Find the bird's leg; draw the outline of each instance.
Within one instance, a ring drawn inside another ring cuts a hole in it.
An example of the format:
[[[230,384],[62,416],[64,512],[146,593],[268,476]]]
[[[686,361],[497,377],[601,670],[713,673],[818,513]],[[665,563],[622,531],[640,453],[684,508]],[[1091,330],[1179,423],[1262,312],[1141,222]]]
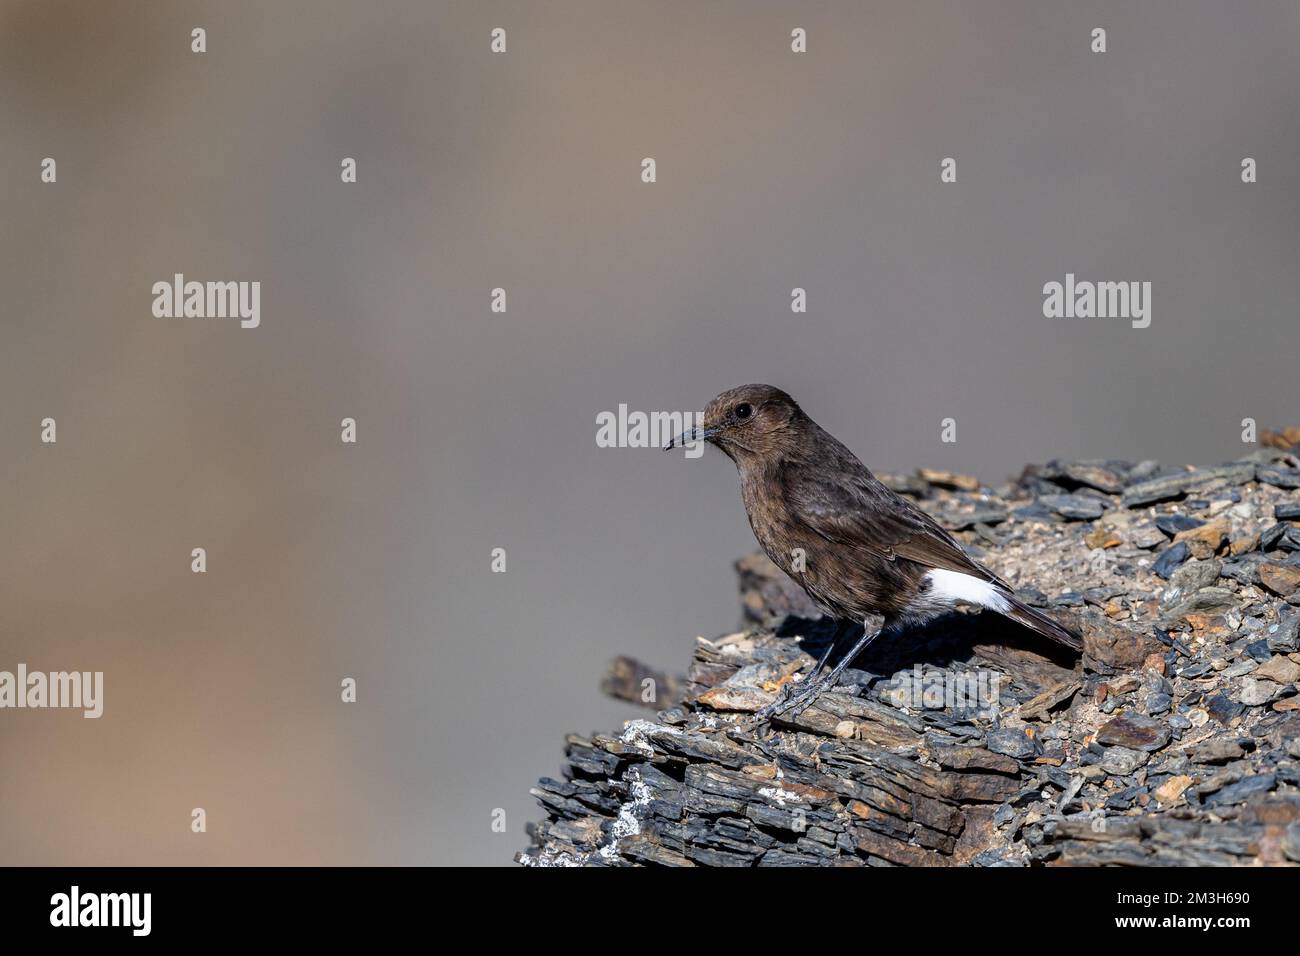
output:
[[[843,636],[849,632],[854,625],[851,621],[842,620],[837,620],[834,632],[827,648],[817,662],[815,667],[805,681],[810,681],[818,677],[822,672]]]
[[[810,703],[825,690],[833,687],[841,674],[884,629],[878,628],[874,630],[865,629],[862,636],[829,673],[823,677],[811,677],[800,685],[797,692],[789,696],[784,694],[775,701],[754,714],[755,721],[760,723],[796,708],[801,708]],[[829,653],[823,658],[828,660]]]
[[[811,673],[799,684],[787,682],[781,686],[778,699],[783,700],[790,697],[795,693],[797,688],[805,686],[809,682],[815,680],[822,672],[844,635],[850,631],[854,626],[852,622],[841,619],[837,619],[834,630],[827,648],[822,654]]]

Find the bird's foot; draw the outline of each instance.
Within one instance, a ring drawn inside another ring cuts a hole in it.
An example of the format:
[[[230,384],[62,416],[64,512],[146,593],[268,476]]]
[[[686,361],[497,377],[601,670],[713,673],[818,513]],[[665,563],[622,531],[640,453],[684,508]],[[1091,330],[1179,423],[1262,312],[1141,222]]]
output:
[[[828,686],[829,681],[827,677],[819,677],[796,685],[784,684],[777,699],[754,714],[754,723],[759,724],[765,723],[773,718],[797,709],[801,710],[813,702]]]

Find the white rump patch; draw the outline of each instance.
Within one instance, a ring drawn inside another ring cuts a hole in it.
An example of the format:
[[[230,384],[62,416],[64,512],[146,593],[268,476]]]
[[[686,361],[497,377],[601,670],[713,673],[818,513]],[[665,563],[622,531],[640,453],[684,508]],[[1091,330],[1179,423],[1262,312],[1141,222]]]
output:
[[[926,577],[930,584],[930,596],[941,601],[950,602],[960,601],[1000,612],[1006,611],[1011,607],[999,588],[987,581],[972,575],[945,569],[933,569],[927,572]]]

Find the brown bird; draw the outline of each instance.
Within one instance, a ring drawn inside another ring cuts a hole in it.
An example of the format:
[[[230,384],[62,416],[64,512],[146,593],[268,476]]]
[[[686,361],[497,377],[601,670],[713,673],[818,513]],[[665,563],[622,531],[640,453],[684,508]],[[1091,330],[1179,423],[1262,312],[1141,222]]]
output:
[[[797,694],[783,697],[755,715],[761,720],[806,704],[831,685],[872,640],[944,614],[960,603],[991,609],[1077,652],[1083,646],[1079,635],[1024,603],[1007,583],[969,557],[955,539],[932,518],[882,484],[852,452],[809,417],[788,394],[770,385],[746,385],[723,392],[707,405],[700,424],[669,442],[666,448],[703,440],[721,449],[737,466],[745,508],[756,539],[769,557],[806,591],[816,604],[839,622],[835,638]],[[820,677],[840,637],[871,614],[883,615],[884,623],[878,630],[868,626],[859,640],[827,676]]]

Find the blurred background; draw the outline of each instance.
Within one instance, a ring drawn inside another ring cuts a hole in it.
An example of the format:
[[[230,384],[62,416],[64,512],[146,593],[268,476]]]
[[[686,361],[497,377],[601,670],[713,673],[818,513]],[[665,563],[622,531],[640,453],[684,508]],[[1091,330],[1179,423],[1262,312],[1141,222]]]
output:
[[[1300,9],[1294,2],[618,2],[142,2],[36,0],[0,3],[0,481],[0,670],[104,670],[106,712],[0,710],[0,864],[505,864],[525,842],[532,781],[558,770],[565,731],[613,730],[634,711],[597,693],[606,660],[622,652],[675,671],[686,665],[695,635],[731,631],[739,617],[731,561],[753,547],[730,462],[711,450],[696,461],[647,449],[598,449],[595,415],[609,409],[696,411],[720,389],[755,380],[780,385],[875,469],[952,468],[998,484],[1029,461],[1094,455],[1205,463],[1241,455],[1240,420],[1300,425],[1296,364],[1300,199]],[[179,271],[189,279],[261,281],[261,324],[153,318],[151,285]],[[1153,283],[1151,328],[1113,319],[1044,319],[1042,285],[1066,276]],[[340,443],[339,420],[358,420],[358,444]],[[1108,53],[1089,52],[1092,27],[1108,29]],[[1242,157],[1258,159],[1259,183],[1240,182]],[[207,548],[208,573],[190,573],[191,548]],[[42,418],[57,419],[57,445],[39,443]],[[491,28],[507,29],[508,53],[489,52]],[[358,183],[340,183],[342,157],[358,160]],[[807,29],[808,54],[790,53],[792,28]],[[957,159],[957,183],[940,185],[939,162]],[[493,287],[507,289],[508,313],[488,311]],[[794,286],[808,289],[808,313],[790,313]],[[208,833],[190,833],[191,808],[207,810]],[[42,158],[57,159],[57,184],[40,182]],[[339,702],[345,676],[358,680],[357,703]],[[191,53],[190,30],[207,29],[207,53]],[[640,183],[645,156],[657,159],[658,183]],[[489,572],[494,547],[507,549],[507,573]],[[957,419],[957,442],[940,442],[942,418]]]

